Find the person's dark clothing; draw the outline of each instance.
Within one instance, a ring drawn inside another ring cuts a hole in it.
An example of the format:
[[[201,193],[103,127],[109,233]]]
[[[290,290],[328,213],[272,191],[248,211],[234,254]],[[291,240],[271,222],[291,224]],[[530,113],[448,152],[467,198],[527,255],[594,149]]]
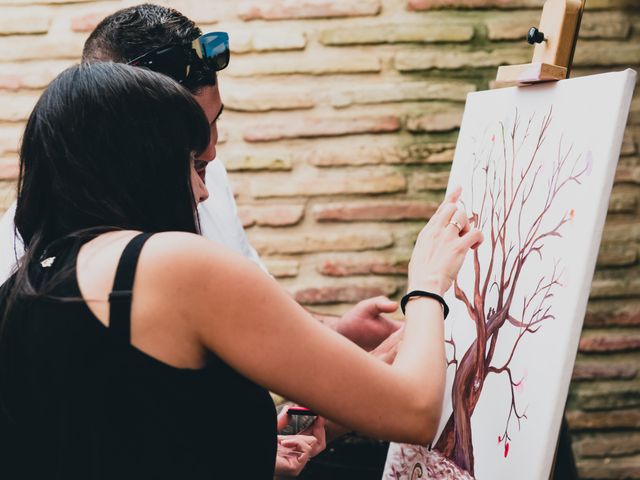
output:
[[[55,251],[55,259],[50,267],[33,266],[37,283],[67,267],[71,271],[48,298],[19,301],[2,323],[3,335],[0,362],[0,478],[9,480],[32,479],[202,479],[225,478],[229,468],[237,473],[237,478],[272,479],[276,453],[275,407],[268,391],[245,378],[212,353],[205,368],[196,370],[174,368],[142,352],[130,344],[130,296],[138,255],[148,235],[140,235],[131,241],[122,255],[111,298],[110,328],[104,326],[91,312],[82,298],[76,279],[75,263],[81,242],[76,241]],[[58,296],[76,300],[63,302],[54,300]],[[6,289],[6,285],[0,292],[0,304]]]

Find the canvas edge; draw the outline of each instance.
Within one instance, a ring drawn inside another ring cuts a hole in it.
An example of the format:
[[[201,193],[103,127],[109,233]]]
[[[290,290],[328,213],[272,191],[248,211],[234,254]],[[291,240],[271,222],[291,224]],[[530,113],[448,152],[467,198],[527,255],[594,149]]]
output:
[[[537,478],[545,479],[549,478],[556,451],[561,422],[564,414],[567,399],[585,316],[594,273],[596,268],[597,258],[602,238],[608,207],[608,203],[612,190],[622,145],[625,128],[627,123],[637,74],[633,69],[627,69],[623,71],[597,75],[616,75],[625,76],[623,94],[619,97],[618,114],[618,119],[612,126],[622,125],[621,129],[614,133],[612,147],[609,153],[609,159],[614,159],[609,166],[606,180],[601,184],[600,197],[607,200],[601,202],[594,226],[594,232],[600,232],[597,242],[592,242],[585,264],[588,266],[587,271],[592,272],[590,276],[583,276],[578,292],[581,292],[577,303],[576,318],[581,320],[573,322],[573,329],[565,351],[564,368],[560,382],[559,395],[559,400],[564,398],[565,405],[555,411],[552,419],[547,445],[553,445],[553,449],[549,449]],[[579,79],[590,79],[595,76],[586,76]]]

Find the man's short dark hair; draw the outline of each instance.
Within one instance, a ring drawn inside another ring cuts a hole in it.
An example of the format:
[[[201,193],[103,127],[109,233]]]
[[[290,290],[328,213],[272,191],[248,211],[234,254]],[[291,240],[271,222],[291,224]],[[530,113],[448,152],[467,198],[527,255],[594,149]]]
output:
[[[188,44],[202,34],[201,30],[193,21],[174,9],[162,6],[150,4],[144,4],[122,9],[108,16],[101,21],[87,39],[83,48],[82,63],[97,61],[112,61],[120,63],[125,63],[155,48],[166,45],[181,44]],[[189,77],[182,84],[193,93],[197,93],[202,87],[216,85],[216,73],[201,63],[192,66]]]

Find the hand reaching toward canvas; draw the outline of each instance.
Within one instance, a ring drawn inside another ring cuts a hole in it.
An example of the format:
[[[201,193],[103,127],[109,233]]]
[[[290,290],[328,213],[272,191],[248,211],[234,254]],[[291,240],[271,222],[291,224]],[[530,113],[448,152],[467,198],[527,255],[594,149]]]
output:
[[[441,295],[447,291],[455,279],[467,253],[470,248],[477,248],[484,238],[482,234],[477,228],[470,228],[467,213],[456,205],[462,190],[458,188],[448,196],[418,236],[409,265],[409,273],[408,290],[429,290]]]
[[[379,296],[363,300],[339,319],[336,326],[336,331],[355,343],[365,350],[370,351],[378,346],[394,332],[400,328],[402,323],[386,316],[385,313],[392,313],[398,309],[398,303],[383,296]]]

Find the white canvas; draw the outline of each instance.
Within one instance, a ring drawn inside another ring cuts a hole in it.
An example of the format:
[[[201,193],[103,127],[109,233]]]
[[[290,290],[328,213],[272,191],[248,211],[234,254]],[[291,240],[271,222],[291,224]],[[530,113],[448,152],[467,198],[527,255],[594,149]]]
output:
[[[446,350],[449,363],[443,416],[433,449],[391,443],[384,474],[384,480],[417,478],[548,479],[590,289],[613,180],[635,82],[636,72],[629,70],[539,85],[472,93],[468,96],[448,187],[463,186],[462,202],[470,218],[484,231],[485,241],[476,254],[469,254],[458,276],[457,293],[452,289],[445,296],[451,311],[445,323]],[[484,363],[463,361],[466,352],[478,352]],[[456,404],[457,428],[451,432],[446,426]],[[450,446],[456,437],[470,439]]]

